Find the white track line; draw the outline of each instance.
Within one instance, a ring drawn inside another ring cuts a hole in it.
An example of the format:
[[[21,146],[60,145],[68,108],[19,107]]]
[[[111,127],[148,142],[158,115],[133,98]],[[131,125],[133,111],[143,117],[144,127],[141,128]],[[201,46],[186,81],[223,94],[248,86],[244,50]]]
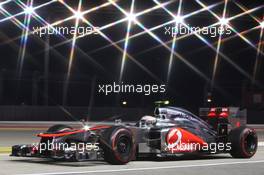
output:
[[[264,142],[258,142],[258,146],[264,146]]]
[[[222,163],[216,163],[206,164],[188,165],[171,166],[157,167],[153,167],[137,168],[123,169],[105,170],[97,170],[89,171],[71,172],[64,172],[50,173],[46,173],[28,174],[20,174],[23,175],[59,175],[76,174],[80,174],[97,173],[105,173],[120,172],[137,171],[155,170],[168,169],[183,168],[200,167],[216,166],[227,165],[245,164],[262,163],[264,163],[264,160],[260,160],[258,161],[246,161],[234,162],[226,163],[228,162]]]
[[[0,156],[9,156],[11,154],[9,153],[0,153]]]

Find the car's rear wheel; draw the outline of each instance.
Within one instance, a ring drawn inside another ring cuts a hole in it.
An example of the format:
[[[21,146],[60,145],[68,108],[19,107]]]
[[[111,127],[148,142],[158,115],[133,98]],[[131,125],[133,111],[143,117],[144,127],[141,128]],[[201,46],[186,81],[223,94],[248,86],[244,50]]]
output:
[[[130,130],[126,128],[122,127],[112,127],[112,128],[105,130],[102,134],[100,141],[103,148],[105,161],[106,161],[111,164],[119,164],[119,165],[128,163],[134,156],[135,154],[135,146],[132,134]]]
[[[230,154],[235,158],[249,158],[253,156],[256,153],[258,144],[258,140],[256,132],[253,129],[245,127],[238,127],[240,128],[236,128],[230,131],[229,136],[229,141],[231,144],[231,149]]]

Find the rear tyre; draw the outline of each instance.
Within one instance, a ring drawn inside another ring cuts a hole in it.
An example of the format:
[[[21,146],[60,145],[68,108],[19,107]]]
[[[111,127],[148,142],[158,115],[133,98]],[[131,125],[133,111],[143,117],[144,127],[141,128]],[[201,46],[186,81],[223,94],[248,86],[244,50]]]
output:
[[[105,161],[111,164],[121,165],[127,163],[134,158],[135,152],[136,147],[135,146],[134,140],[132,134],[130,130],[126,128],[118,126],[119,127],[113,127],[104,131],[102,134],[100,141],[101,144],[104,152],[104,157]]]
[[[256,153],[258,144],[258,139],[255,130],[245,127],[239,127],[230,131],[229,136],[229,141],[231,144],[231,149],[230,154],[235,158],[250,158]]]

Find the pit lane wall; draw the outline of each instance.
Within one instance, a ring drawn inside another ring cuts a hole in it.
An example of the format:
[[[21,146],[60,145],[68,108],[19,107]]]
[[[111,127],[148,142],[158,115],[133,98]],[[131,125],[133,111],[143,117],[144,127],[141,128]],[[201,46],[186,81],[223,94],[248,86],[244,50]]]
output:
[[[89,119],[89,121],[93,121],[112,120],[118,118],[128,121],[136,121],[140,119],[144,115],[149,114],[153,115],[153,109],[132,108],[122,107],[118,107],[114,108],[110,107],[95,107],[90,109],[89,107],[73,107],[51,106],[0,106],[0,121],[77,121],[83,119]]]
[[[77,121],[83,119],[89,119],[89,121],[106,121],[104,120],[110,121],[115,119],[120,118],[125,121],[136,121],[140,119],[144,115],[153,115],[153,111],[154,107],[150,109],[151,108],[139,108],[117,107],[116,108],[110,107],[95,107],[91,108],[87,107],[72,107],[50,106],[0,106],[0,121]],[[246,109],[246,118],[247,124],[264,124],[264,110],[252,110]],[[196,111],[193,112],[198,114],[198,109],[196,113]]]

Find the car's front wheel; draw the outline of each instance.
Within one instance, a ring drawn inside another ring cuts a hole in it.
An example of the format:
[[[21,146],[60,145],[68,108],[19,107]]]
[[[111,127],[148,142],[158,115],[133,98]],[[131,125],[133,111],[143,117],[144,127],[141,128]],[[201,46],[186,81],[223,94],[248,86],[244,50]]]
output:
[[[48,127],[47,133],[52,133],[59,132],[68,131],[73,129],[71,126],[59,124],[58,125],[54,125],[49,128]]]
[[[112,128],[105,130],[101,137],[100,141],[102,145],[104,153],[104,160],[111,164],[119,164],[119,165],[128,163],[134,156],[135,154],[135,145],[134,140],[132,134],[130,130],[124,127],[112,127]]]

